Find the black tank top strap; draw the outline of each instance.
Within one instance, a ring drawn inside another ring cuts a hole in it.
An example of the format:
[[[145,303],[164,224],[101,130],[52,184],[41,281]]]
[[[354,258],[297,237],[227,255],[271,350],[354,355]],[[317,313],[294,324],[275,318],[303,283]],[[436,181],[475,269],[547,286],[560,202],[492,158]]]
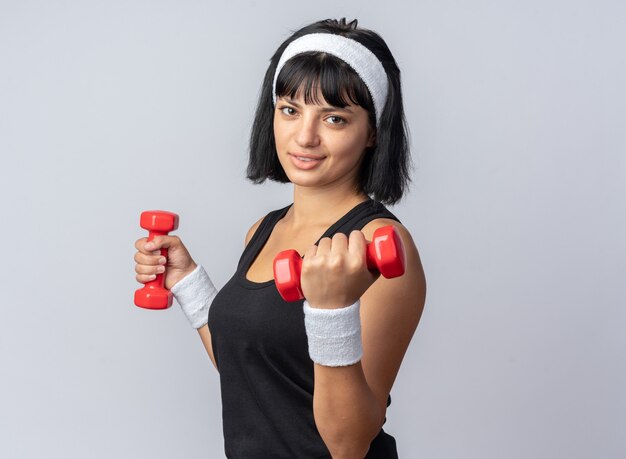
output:
[[[256,257],[257,254],[273,229],[276,223],[287,211],[291,204],[280,209],[269,212],[263,219],[254,233],[252,237],[246,246],[238,262],[237,269],[239,270],[243,264],[247,264],[248,259],[251,257]]]
[[[327,230],[316,243],[317,245],[322,237],[331,237],[337,233],[343,233],[349,236],[349,233],[354,230],[361,230],[366,224],[375,219],[380,218],[384,218],[396,220],[400,223],[400,220],[381,203],[370,198],[357,205]]]
[[[381,203],[377,201],[372,201],[372,205],[359,214],[359,218],[355,219],[354,229],[361,229],[368,223],[373,220],[378,218],[382,218],[391,219],[401,223],[400,219],[390,211]]]
[[[324,233],[315,243],[316,246],[323,237],[330,237],[339,232],[347,235],[354,230],[360,230],[368,223],[377,218],[383,218],[392,219],[399,222],[401,221],[381,203],[369,198],[354,207],[327,229]],[[284,216],[292,204],[290,204],[282,208],[269,212],[262,221],[244,250],[239,260],[237,267],[238,271],[243,266],[248,266],[256,256],[268,238],[277,222]]]

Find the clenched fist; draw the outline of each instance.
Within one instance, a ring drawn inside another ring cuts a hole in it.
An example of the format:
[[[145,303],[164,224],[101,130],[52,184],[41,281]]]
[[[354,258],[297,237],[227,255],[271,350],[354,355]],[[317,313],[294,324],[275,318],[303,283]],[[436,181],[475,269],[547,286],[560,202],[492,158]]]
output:
[[[380,272],[368,269],[366,261],[366,254],[367,242],[363,233],[357,229],[350,233],[349,239],[344,233],[337,233],[331,238],[325,237],[320,240],[317,246],[313,245],[306,251],[302,262],[301,281],[302,292],[311,307],[326,309],[334,309],[352,305],[379,278]]]
[[[137,273],[136,280],[141,283],[145,283],[154,280],[157,274],[163,273],[167,266],[167,270],[164,282],[164,287],[169,290],[179,281],[188,274],[192,272],[197,266],[184,245],[178,236],[170,236],[163,235],[156,236],[149,243],[147,237],[138,239],[135,243],[135,248],[138,250],[134,257],[136,264],[135,269]],[[168,253],[167,259],[161,255],[161,248],[168,248]]]

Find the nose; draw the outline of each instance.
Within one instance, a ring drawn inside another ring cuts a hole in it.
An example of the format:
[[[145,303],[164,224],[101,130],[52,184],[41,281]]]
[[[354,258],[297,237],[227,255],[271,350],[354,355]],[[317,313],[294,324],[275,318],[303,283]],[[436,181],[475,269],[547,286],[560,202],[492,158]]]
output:
[[[308,116],[304,115],[301,119],[298,128],[298,132],[296,133],[295,140],[298,145],[302,147],[314,147],[319,145],[320,140],[318,130],[318,125],[316,120],[314,116]]]

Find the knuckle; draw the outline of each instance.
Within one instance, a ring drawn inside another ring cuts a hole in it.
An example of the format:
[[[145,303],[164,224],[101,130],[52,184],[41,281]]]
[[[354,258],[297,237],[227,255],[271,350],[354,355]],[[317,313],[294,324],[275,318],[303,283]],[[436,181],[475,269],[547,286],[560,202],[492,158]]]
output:
[[[315,272],[319,269],[320,265],[318,261],[314,259],[309,259],[307,260],[303,260],[303,262],[301,268],[301,274],[307,274],[307,275],[311,274]]]
[[[343,267],[344,263],[343,257],[334,255],[336,256],[330,256],[327,262],[327,264],[330,268],[334,269],[338,269]]]
[[[321,267],[324,265],[326,256],[321,255],[310,259],[309,260],[308,264],[309,270]]]
[[[353,259],[352,259],[348,262],[347,267],[352,273],[360,271],[362,265],[362,261],[359,259],[355,258]]]

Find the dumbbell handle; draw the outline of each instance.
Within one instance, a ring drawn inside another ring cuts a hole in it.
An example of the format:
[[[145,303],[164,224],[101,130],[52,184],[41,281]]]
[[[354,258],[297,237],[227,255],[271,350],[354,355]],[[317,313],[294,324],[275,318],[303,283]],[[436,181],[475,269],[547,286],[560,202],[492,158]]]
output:
[[[162,273],[157,273],[155,279],[146,283],[147,286],[152,287],[152,286],[161,288],[165,288],[164,284],[165,280],[166,270]],[[168,235],[169,232],[162,231],[156,231],[150,230],[148,236],[146,243],[151,241],[157,236]],[[160,255],[167,259],[168,253],[168,249],[164,247],[160,249]]]

